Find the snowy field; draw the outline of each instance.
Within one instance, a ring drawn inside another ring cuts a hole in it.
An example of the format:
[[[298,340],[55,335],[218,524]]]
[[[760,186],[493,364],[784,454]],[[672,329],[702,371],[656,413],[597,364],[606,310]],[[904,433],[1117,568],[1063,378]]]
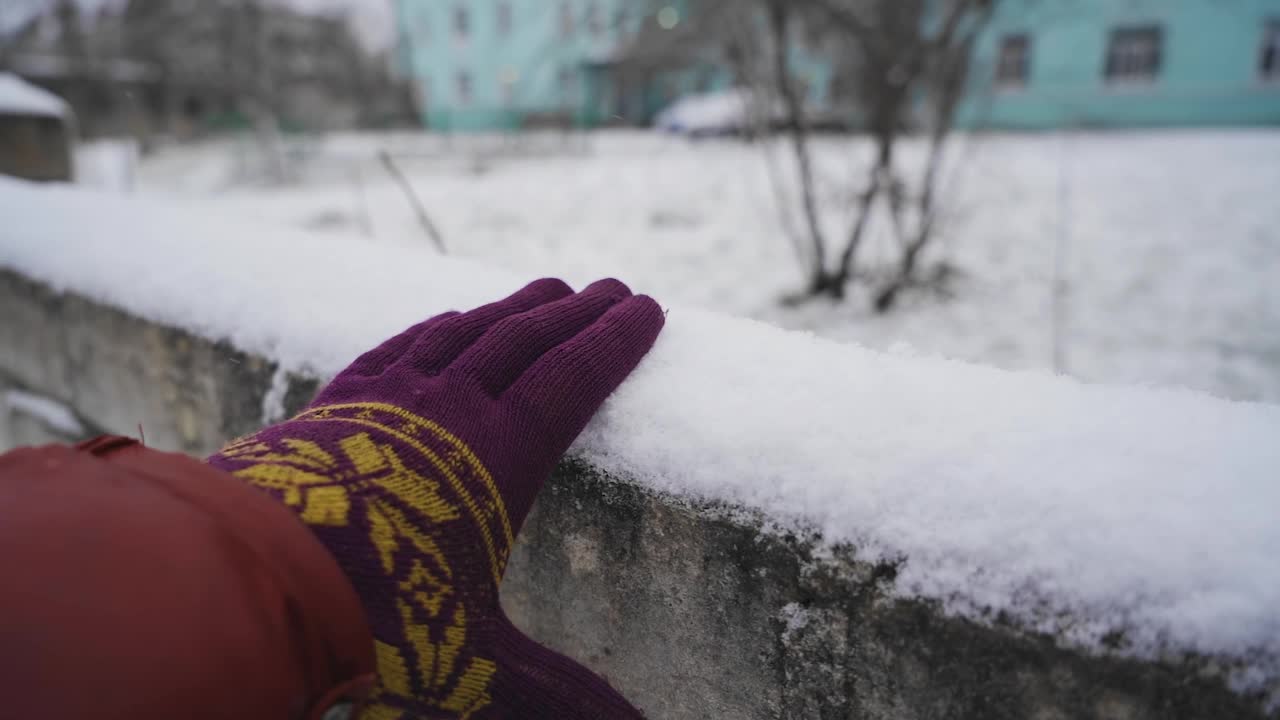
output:
[[[1062,242],[1066,260],[1064,370],[1088,381],[1187,387],[1234,399],[1280,401],[1280,131],[1217,131],[974,137],[956,141],[945,183],[948,211],[933,260],[944,259],[962,271],[950,298],[913,294],[888,317],[872,314],[864,297],[785,310],[777,299],[802,284],[774,189],[789,158],[784,150],[724,141],[698,143],[642,133],[597,134],[568,148],[548,137],[513,150],[497,138],[445,140],[428,136],[342,136],[305,145],[300,183],[279,189],[243,180],[254,150],[227,142],[168,149],[140,162],[133,183],[138,193],[269,224],[363,236],[372,244],[418,245],[428,242],[407,202],[374,157],[380,147],[392,150],[445,237],[450,253],[525,273],[558,275],[577,283],[612,274],[668,302],[701,306],[875,348],[962,359],[1015,369],[1052,367],[1051,286],[1055,242]],[[869,148],[859,141],[824,139],[817,145],[824,215],[829,235],[839,238],[849,225],[848,205]],[[866,243],[859,261],[871,265],[890,257],[882,234]],[[83,168],[87,183],[100,180],[102,162],[88,161]],[[905,147],[906,166],[917,160],[919,146]]]

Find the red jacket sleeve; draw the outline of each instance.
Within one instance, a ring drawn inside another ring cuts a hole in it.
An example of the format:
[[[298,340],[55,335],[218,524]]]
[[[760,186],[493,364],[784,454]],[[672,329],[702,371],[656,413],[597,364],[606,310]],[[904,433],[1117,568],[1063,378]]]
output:
[[[6,717],[119,719],[132,718],[314,718],[345,696],[356,700],[371,682],[374,665],[371,635],[356,595],[334,560],[293,513],[236,479],[186,456],[151,451],[128,439],[108,437],[73,448],[58,446],[17,450],[0,456],[0,565],[5,577],[0,596],[0,692]]]

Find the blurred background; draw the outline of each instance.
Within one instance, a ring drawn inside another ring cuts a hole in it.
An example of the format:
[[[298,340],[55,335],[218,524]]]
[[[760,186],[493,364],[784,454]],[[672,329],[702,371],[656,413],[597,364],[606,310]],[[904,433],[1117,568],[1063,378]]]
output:
[[[374,245],[408,245],[577,282],[613,274],[668,303],[704,307],[894,352],[945,356],[1013,369],[1042,369],[1095,381],[1195,388],[1230,398],[1280,403],[1280,0],[3,0],[0,4],[0,173],[238,217],[263,228],[286,226]]]

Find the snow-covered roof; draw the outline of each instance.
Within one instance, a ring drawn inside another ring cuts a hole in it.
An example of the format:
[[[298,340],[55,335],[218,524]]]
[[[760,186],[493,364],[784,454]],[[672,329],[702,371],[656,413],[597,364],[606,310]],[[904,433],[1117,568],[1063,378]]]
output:
[[[31,84],[11,73],[0,72],[0,114],[8,114],[59,117],[64,117],[68,111],[68,104],[57,95]]]
[[[980,619],[997,615],[1087,646],[1100,647],[1111,632],[1124,632],[1124,653],[1146,657],[1193,651],[1240,661],[1237,687],[1257,690],[1280,680],[1280,406],[1226,401],[1187,391],[1089,385],[1047,373],[1012,372],[906,353],[885,354],[733,318],[673,306],[656,348],[586,429],[573,451],[599,469],[678,497],[758,509],[779,526],[820,532],[825,543],[851,547],[861,559],[900,561],[896,592],[939,600],[951,612]],[[278,359],[287,367],[334,373],[366,348],[430,314],[490,302],[529,278],[411,247],[371,245],[366,239],[289,231],[175,207],[171,200],[120,197],[63,187],[44,188],[0,177],[0,265],[162,323],[181,326]]]

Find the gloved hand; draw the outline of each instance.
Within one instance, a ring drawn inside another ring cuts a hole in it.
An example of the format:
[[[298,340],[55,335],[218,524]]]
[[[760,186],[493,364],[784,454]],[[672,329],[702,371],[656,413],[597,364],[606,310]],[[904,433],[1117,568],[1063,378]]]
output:
[[[412,327],[354,361],[297,417],[231,443],[208,462],[258,486],[294,509],[331,551],[361,598],[375,639],[378,684],[362,718],[637,718],[641,715],[596,675],[528,639],[510,624],[499,607],[498,590],[511,547],[538,492],[559,459],[596,410],[650,349],[665,320],[653,299],[634,295],[618,280],[600,280],[576,295],[561,280],[537,280],[507,299],[469,312],[444,314]]]

